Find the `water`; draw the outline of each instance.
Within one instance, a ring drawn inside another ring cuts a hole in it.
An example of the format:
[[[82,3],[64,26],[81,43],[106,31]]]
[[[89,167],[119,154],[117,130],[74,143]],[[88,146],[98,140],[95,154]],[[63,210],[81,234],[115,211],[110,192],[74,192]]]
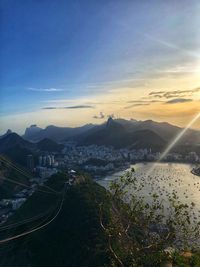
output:
[[[178,196],[181,203],[187,204],[191,204],[192,201],[195,205],[195,210],[198,211],[200,210],[200,177],[192,174],[191,172],[192,166],[188,164],[169,163],[156,163],[153,171],[149,172],[152,167],[153,163],[149,163],[145,164],[143,163],[139,163],[130,167],[135,167],[135,176],[139,183],[143,185],[143,187],[140,193],[148,203],[150,196],[154,193],[158,194],[161,199],[167,200],[173,192]],[[105,186],[103,187],[108,188],[111,181],[117,179],[124,174],[123,170],[112,175],[108,176],[103,179],[98,181],[100,185]]]

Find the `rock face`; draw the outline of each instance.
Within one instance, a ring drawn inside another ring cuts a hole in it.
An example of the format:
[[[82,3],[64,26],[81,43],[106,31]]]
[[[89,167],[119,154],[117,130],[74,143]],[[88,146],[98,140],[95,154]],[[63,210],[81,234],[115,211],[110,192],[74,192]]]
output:
[[[30,139],[33,137],[43,129],[39,127],[35,124],[33,125],[29,126],[31,127],[26,128],[24,136],[24,138],[29,140]]]

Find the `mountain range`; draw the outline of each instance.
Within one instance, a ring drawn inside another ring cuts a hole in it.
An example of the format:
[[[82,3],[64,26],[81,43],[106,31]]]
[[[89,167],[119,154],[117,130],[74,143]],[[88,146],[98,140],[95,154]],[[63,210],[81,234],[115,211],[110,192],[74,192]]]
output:
[[[38,142],[31,142],[26,140],[17,134],[15,133],[10,133],[6,135],[5,135],[1,138],[0,139],[0,154],[2,154],[8,157],[14,161],[23,165],[26,165],[27,155],[32,154],[36,155],[40,152],[59,152],[63,149],[63,145],[59,144],[52,140],[46,138]]]
[[[8,129],[7,133],[0,137],[0,152],[10,157],[19,162],[19,155],[23,155],[22,158],[25,159],[27,154],[38,151],[59,152],[61,151],[63,147],[62,143],[73,140],[79,145],[90,145],[94,144],[99,145],[113,146],[115,148],[150,148],[154,151],[162,151],[183,129],[165,122],[161,123],[150,120],[143,121],[119,119],[115,119],[109,118],[107,121],[100,125],[96,125],[88,124],[77,128],[63,127],[49,126],[44,129],[40,128],[35,125],[31,125],[31,127],[27,128],[24,135],[20,136]],[[200,131],[198,130],[188,129],[176,146],[177,151],[192,151],[190,150],[200,152]]]
[[[48,126],[44,129],[37,127],[37,125],[31,125],[30,127],[26,128],[25,132],[23,136],[24,139],[35,142],[35,141],[39,141],[45,138],[51,139],[58,142],[61,141],[68,139],[81,134],[90,129],[94,127],[94,125],[90,124],[88,124],[83,126],[74,128],[68,127],[59,127],[52,125]]]
[[[89,145],[93,144],[100,145],[112,146],[116,148],[132,147],[137,148],[153,147],[159,149],[165,145],[165,140],[156,133],[149,129],[145,129],[139,130],[130,129],[124,124],[120,123],[120,121],[114,120],[110,117],[104,125],[96,126],[77,138],[78,142],[83,145]]]
[[[139,121],[135,120],[115,119],[109,118],[108,121],[100,125],[87,124],[83,126],[74,128],[66,127],[47,126],[45,129],[40,128],[34,125],[26,129],[25,133],[23,136],[24,139],[34,142],[39,141],[45,138],[51,139],[57,142],[61,142],[69,140],[73,140],[81,143],[82,144],[89,144],[93,143],[96,144],[115,145],[114,139],[121,142],[122,146],[125,145],[131,145],[131,143],[135,143],[140,135],[148,138],[150,142],[153,139],[157,139],[158,144],[167,143],[174,139],[177,134],[183,129],[165,122],[156,122],[151,120]],[[200,144],[200,131],[198,130],[188,129],[187,131],[181,139],[180,144],[187,145],[196,145]],[[126,137],[128,140],[126,141],[121,139]],[[101,136],[101,140],[99,140],[99,136]]]

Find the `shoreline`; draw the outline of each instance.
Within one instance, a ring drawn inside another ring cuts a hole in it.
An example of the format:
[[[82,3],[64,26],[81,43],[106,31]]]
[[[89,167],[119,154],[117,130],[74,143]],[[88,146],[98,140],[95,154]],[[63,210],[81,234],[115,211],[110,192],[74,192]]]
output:
[[[108,172],[107,174],[101,175],[101,178],[95,178],[96,181],[97,179],[97,181],[105,178],[116,173],[120,172],[125,171],[133,166],[137,164],[141,164],[139,163],[146,164],[150,163],[154,164],[159,162],[153,161],[137,161],[139,162],[131,163],[130,162],[129,167],[126,165],[119,167],[115,170]],[[174,164],[172,163],[177,164],[177,163],[179,164],[183,164],[190,165],[193,163],[183,162],[174,162],[168,161],[170,162],[164,161],[158,163],[170,164]],[[193,167],[193,169],[190,171],[193,175],[200,176],[200,174],[194,173],[193,174],[194,169]],[[194,167],[194,164],[193,166]]]

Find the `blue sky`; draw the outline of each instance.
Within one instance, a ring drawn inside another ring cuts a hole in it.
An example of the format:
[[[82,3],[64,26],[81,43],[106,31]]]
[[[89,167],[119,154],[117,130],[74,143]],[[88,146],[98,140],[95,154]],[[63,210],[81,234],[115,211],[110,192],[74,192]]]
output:
[[[200,5],[199,0],[171,0],[167,1],[157,0],[126,0],[122,1],[116,0],[90,0],[62,0],[58,1],[50,0],[0,0],[1,8],[1,22],[0,51],[1,55],[0,98],[1,103],[0,112],[3,121],[1,130],[4,131],[7,127],[12,128],[12,116],[19,115],[17,118],[20,122],[20,115],[25,114],[36,114],[30,117],[30,123],[37,123],[37,115],[50,103],[67,106],[84,104],[95,99],[101,98],[106,100],[111,91],[115,96],[119,90],[127,94],[126,88],[131,89],[137,99],[140,92],[144,92],[145,83],[149,82],[149,77],[158,77],[158,72],[162,70],[163,72],[183,66],[184,70],[199,64],[200,53],[198,25],[200,29],[199,17]],[[46,112],[42,121],[38,120],[44,127],[49,123],[74,124],[69,120],[64,121],[50,120]],[[14,127],[19,131],[29,123],[27,119],[24,124],[20,123]],[[193,83],[188,83],[188,86],[199,87],[198,80],[193,79]],[[86,121],[91,119],[94,112],[86,116]],[[162,89],[168,90],[177,89],[171,86]],[[99,106],[96,111],[97,113],[103,111]],[[76,124],[84,123],[75,118]],[[149,87],[146,91],[154,89]],[[31,121],[32,117],[36,121]]]

